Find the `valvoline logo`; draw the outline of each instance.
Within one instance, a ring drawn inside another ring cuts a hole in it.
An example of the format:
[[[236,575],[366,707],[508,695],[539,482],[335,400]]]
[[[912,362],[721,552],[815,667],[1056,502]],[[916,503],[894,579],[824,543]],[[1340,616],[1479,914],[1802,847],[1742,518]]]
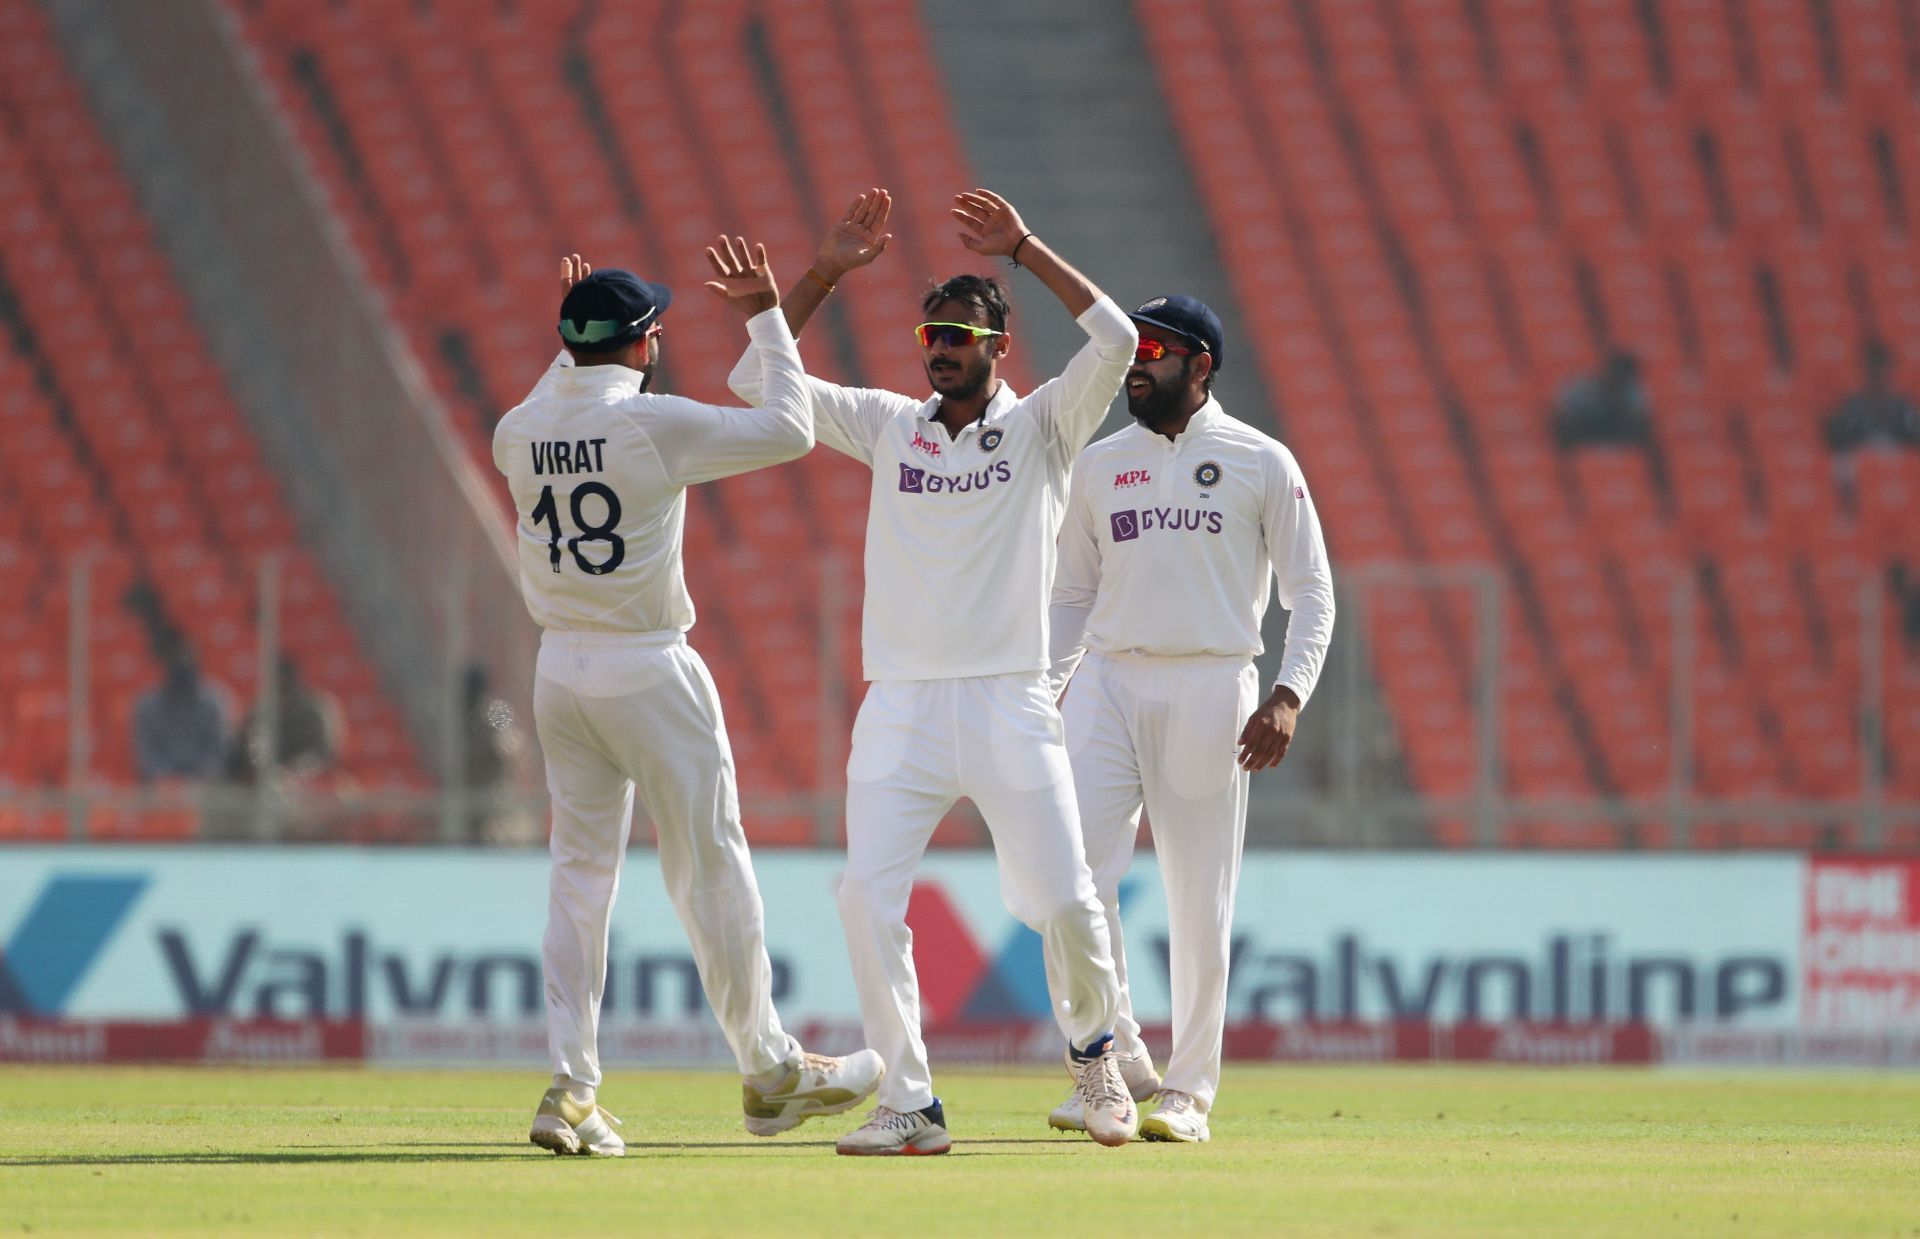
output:
[[[58,1016],[150,880],[141,874],[88,873],[56,875],[45,886],[14,930],[0,959],[0,1014]]]
[[[1042,937],[1024,925],[1016,923],[991,956],[938,882],[924,879],[913,883],[907,913],[926,1023],[1050,1018],[1052,1009],[1046,982]],[[1134,883],[1123,882],[1119,893],[1123,907],[1129,900]]]

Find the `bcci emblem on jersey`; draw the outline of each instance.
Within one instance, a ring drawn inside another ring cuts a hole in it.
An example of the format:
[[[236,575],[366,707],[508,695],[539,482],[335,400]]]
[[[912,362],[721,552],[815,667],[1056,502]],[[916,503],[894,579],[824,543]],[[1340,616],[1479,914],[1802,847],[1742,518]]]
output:
[[[992,452],[999,446],[1003,436],[1003,431],[998,428],[989,428],[982,431],[979,437],[979,446],[983,452]]]
[[[1200,464],[1195,470],[1193,476],[1195,483],[1205,489],[1210,489],[1217,485],[1222,476],[1222,468],[1217,462],[1207,461]]]

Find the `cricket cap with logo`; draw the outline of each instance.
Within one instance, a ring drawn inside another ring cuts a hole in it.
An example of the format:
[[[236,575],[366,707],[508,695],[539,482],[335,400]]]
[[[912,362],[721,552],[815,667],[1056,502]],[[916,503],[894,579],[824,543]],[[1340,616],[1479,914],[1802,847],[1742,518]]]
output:
[[[562,302],[558,331],[566,345],[584,352],[613,352],[641,338],[669,306],[673,294],[666,286],[649,282],[623,269],[605,269],[596,271],[571,286]]]
[[[1213,372],[1218,374],[1223,362],[1222,344],[1223,330],[1217,315],[1203,302],[1186,294],[1152,298],[1128,315],[1136,323],[1150,324],[1182,335],[1198,343],[1213,358]]]

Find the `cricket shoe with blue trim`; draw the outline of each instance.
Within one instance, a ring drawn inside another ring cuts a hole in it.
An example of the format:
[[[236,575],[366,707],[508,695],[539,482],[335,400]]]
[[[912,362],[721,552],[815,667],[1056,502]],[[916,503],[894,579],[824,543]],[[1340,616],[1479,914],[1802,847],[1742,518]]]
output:
[[[1133,1055],[1109,1050],[1118,1055],[1121,1074],[1130,1095],[1137,1102],[1145,1102],[1160,1090],[1162,1078],[1154,1068],[1150,1054],[1143,1048]],[[1048,1123],[1054,1130],[1086,1132],[1085,1110],[1077,1084],[1065,1100],[1049,1114]]]
[[[773,1136],[792,1129],[810,1118],[838,1114],[856,1107],[876,1090],[885,1075],[885,1063],[877,1052],[868,1048],[842,1058],[805,1053],[785,1066],[782,1076],[770,1083],[757,1083],[751,1076],[743,1084],[743,1107],[747,1131],[756,1136]]]
[[[581,1103],[570,1096],[563,1087],[547,1089],[537,1110],[529,1136],[530,1141],[557,1154],[593,1155],[615,1157],[624,1156],[626,1149],[623,1139],[612,1129],[621,1121],[594,1102]]]
[[[854,1156],[936,1155],[947,1153],[951,1146],[950,1136],[945,1126],[943,1106],[936,1097],[930,1106],[917,1111],[901,1112],[882,1105],[874,1109],[861,1127],[840,1138],[835,1147],[838,1154]]]
[[[1075,1077],[1075,1092],[1080,1101],[1088,1135],[1103,1146],[1116,1147],[1130,1141],[1138,1132],[1139,1112],[1121,1073],[1119,1057],[1112,1050],[1113,1037],[1109,1033],[1083,1051],[1069,1049],[1067,1059],[1069,1070]]]
[[[1147,1141],[1205,1143],[1210,1137],[1205,1113],[1201,1111],[1195,1098],[1177,1089],[1161,1092],[1156,1110],[1140,1122],[1140,1136]]]

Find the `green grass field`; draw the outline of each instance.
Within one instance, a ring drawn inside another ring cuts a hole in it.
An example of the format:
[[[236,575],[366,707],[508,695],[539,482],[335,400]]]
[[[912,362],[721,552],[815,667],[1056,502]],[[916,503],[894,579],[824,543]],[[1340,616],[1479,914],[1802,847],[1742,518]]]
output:
[[[736,1079],[718,1074],[620,1073],[602,1091],[603,1102],[625,1119],[627,1159],[556,1158],[524,1142],[543,1079],[536,1073],[8,1067],[0,1070],[0,1234],[94,1232],[669,1234],[702,1233],[1176,1235],[1232,1232],[1350,1234],[1920,1234],[1920,1077],[1887,1075],[1703,1075],[1636,1071],[1433,1068],[1268,1068],[1230,1067],[1209,1146],[1134,1145],[1111,1151],[1046,1129],[1044,1114],[1063,1092],[1061,1073],[944,1072],[941,1083],[956,1146],[946,1158],[851,1159],[835,1157],[831,1140],[858,1116],[816,1121],[783,1138],[756,1141],[740,1128]]]

